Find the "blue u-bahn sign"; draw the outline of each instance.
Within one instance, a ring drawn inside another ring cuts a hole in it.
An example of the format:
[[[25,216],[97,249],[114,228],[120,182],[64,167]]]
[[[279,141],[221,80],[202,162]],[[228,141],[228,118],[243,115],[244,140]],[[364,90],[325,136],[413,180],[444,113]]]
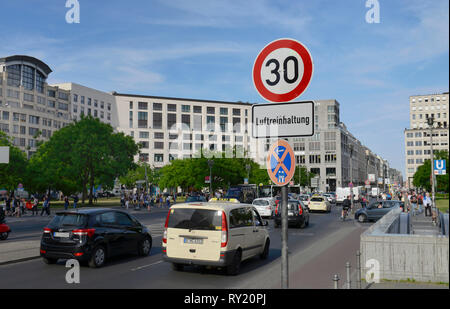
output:
[[[434,174],[437,175],[446,175],[446,160],[434,160]]]

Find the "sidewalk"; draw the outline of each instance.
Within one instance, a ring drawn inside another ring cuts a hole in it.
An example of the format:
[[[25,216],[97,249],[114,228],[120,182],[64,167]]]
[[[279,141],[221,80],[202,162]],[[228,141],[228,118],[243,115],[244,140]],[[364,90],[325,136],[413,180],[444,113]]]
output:
[[[367,285],[366,283],[363,283],[363,286],[366,285],[366,289],[449,289],[449,286],[444,284],[426,283],[399,282],[391,281],[390,281],[388,282],[381,282],[377,284],[371,284]]]

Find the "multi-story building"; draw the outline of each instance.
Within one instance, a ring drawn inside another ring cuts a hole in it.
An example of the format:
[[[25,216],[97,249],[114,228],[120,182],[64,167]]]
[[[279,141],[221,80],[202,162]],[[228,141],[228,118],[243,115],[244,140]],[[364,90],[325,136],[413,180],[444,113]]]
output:
[[[405,138],[405,154],[406,178],[408,185],[412,187],[412,180],[417,168],[423,164],[425,160],[430,159],[431,155],[431,138],[433,141],[433,152],[441,150],[448,150],[449,140],[449,92],[440,94],[418,95],[410,97],[410,128],[404,130]],[[427,122],[429,117],[434,119],[432,137],[431,134],[431,129]]]
[[[94,89],[74,83],[64,83],[52,85],[71,92],[71,116],[74,121],[80,119],[81,115],[90,115],[101,120],[102,122],[110,124],[114,128],[118,126],[118,114],[114,96],[110,93],[105,92]]]
[[[49,75],[52,71],[49,66],[40,60],[27,56],[17,55],[8,57],[0,58],[0,129],[12,137],[13,144],[24,151],[30,156],[36,151],[37,141],[46,140],[51,136],[53,132],[69,124],[71,120],[70,111],[70,92],[55,86],[48,85],[46,81]]]
[[[118,125],[118,130],[134,137],[135,141],[142,145],[138,160],[148,163],[157,168],[164,166],[174,159],[179,159],[195,157],[202,150],[225,152],[234,150],[242,155],[246,155],[250,150],[251,134],[249,130],[251,115],[251,104],[246,103],[188,99],[184,98],[174,98],[128,94],[113,93],[117,107]]]

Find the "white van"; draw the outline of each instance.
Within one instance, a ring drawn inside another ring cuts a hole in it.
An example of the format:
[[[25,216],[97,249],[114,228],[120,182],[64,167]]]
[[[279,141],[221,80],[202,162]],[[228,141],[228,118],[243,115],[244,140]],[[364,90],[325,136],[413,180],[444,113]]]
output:
[[[342,204],[345,199],[352,193],[349,192],[351,192],[349,187],[344,188],[340,187],[338,187],[336,191],[336,204]]]
[[[254,206],[237,202],[227,202],[222,200],[199,203],[190,203],[175,205],[170,208],[166,220],[162,244],[163,260],[172,263],[174,270],[181,271],[185,265],[197,265],[223,267],[229,275],[237,275],[242,261],[258,255],[263,259],[268,258],[270,242],[269,234],[266,228],[268,224],[267,221],[263,221]]]

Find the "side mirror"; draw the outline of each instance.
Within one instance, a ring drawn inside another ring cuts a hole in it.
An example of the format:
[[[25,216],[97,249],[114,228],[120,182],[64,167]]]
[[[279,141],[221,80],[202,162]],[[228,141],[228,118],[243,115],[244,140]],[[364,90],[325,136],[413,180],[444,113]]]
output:
[[[263,224],[263,226],[268,226],[269,224],[269,222],[268,221],[264,221]]]

